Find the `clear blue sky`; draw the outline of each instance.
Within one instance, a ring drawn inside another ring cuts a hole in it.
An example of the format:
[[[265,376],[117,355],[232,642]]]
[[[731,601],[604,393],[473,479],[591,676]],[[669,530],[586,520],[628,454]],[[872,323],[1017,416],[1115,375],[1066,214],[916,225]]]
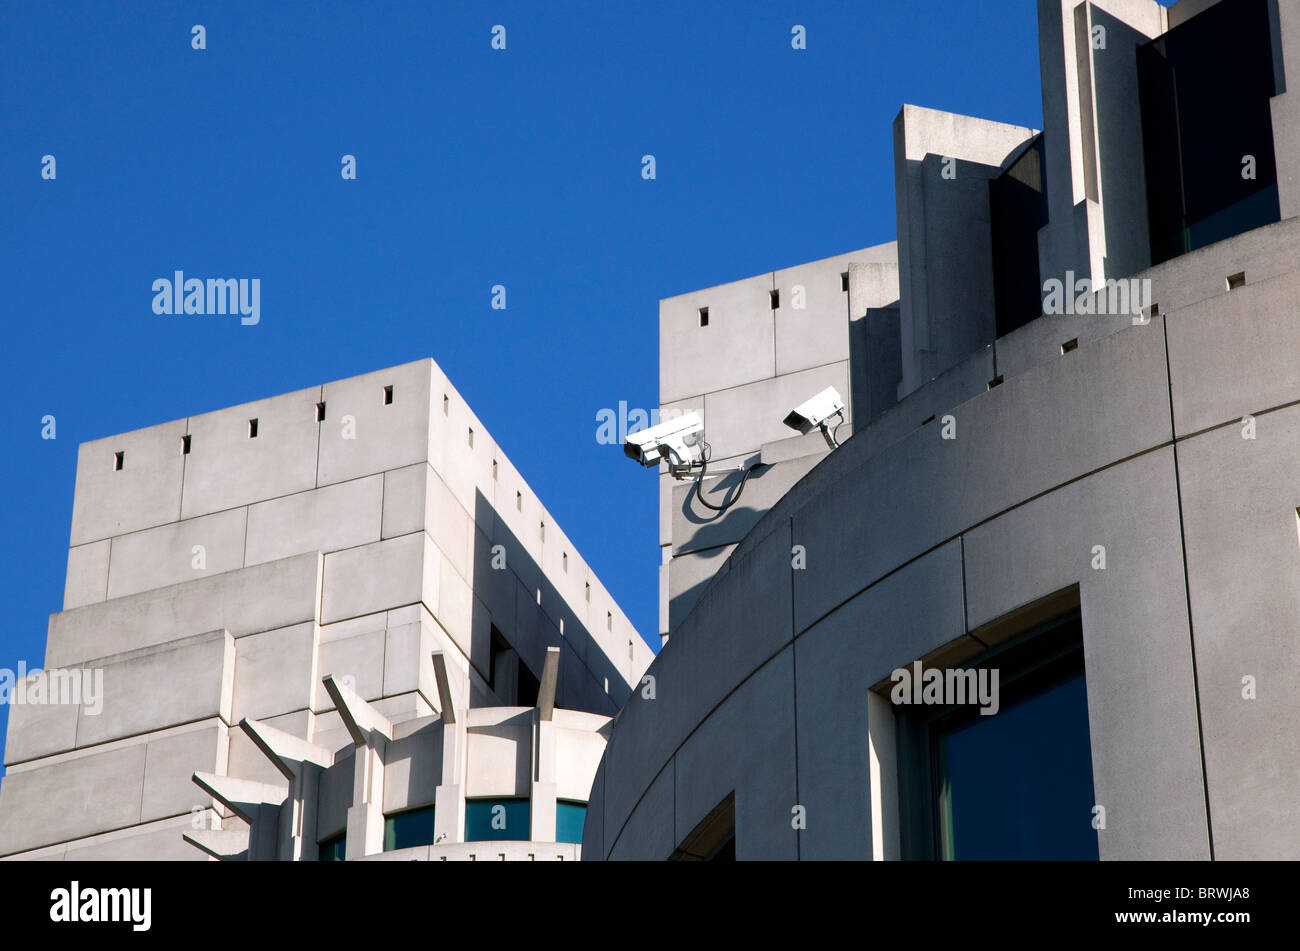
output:
[[[48,618],[62,603],[78,443],[432,355],[643,633],[657,644],[657,509],[655,477],[596,440],[596,412],[605,407],[658,405],[657,300],[895,238],[891,122],[904,102],[1041,127],[1035,0],[888,0],[746,4],[711,2],[128,2],[5,3],[0,17],[0,212],[4,388],[0,667],[41,666]],[[153,315],[151,282],[181,268],[191,275],[261,278],[261,324]],[[357,180],[340,179],[340,156],[357,156]],[[490,309],[492,285],[507,286],[507,310]],[[205,25],[207,50],[191,50],[191,25]],[[807,51],[791,50],[792,25],[806,26]],[[656,156],[657,180],[641,179],[641,155]],[[57,417],[57,440],[41,440],[42,416]],[[507,50],[490,49],[493,25],[506,26]],[[57,179],[41,180],[42,155],[56,156]]]

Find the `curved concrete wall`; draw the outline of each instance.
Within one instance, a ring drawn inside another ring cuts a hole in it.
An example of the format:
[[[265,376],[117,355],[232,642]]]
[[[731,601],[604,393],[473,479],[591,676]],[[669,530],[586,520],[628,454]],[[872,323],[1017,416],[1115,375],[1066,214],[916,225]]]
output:
[[[1300,612],[1297,453],[1300,437],[1300,327],[1295,246],[1300,227],[1293,219],[1203,249],[1137,275],[1151,280],[1161,314],[1143,326],[1116,318],[1044,317],[1002,341],[1021,368],[985,392],[952,394],[956,439],[941,439],[943,416],[902,433],[888,417],[860,431],[806,475],[751,529],[648,670],[654,689],[637,691],[619,716],[594,783],[584,836],[584,858],[663,859],[733,790],[737,859],[889,858],[898,855],[897,784],[883,740],[892,734],[889,704],[871,691],[895,666],[981,650],[981,633],[1045,597],[1077,598],[1082,617],[1095,794],[1108,819],[1098,838],[1103,859],[1300,858],[1300,827],[1279,820],[1300,813],[1300,749],[1284,736],[1300,714]],[[1091,568],[1095,545],[1107,548],[1106,569]],[[1225,276],[1245,270],[1246,284],[1228,292]],[[807,568],[791,567],[795,544],[806,548]],[[1257,699],[1242,698],[1246,675],[1258,681]],[[806,829],[791,827],[796,804],[806,809]],[[1064,336],[1080,339],[1077,349],[1061,354]]]

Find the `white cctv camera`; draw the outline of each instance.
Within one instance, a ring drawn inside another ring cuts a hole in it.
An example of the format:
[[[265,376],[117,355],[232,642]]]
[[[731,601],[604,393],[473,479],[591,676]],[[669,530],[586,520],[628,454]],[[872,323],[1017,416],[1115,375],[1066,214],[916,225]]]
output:
[[[661,461],[666,461],[672,474],[677,477],[701,461],[701,446],[704,429],[698,413],[690,412],[628,435],[624,445],[625,454],[646,467],[656,466]]]
[[[805,434],[817,426],[823,426],[828,419],[843,412],[845,405],[834,387],[828,387],[800,405],[786,416],[784,424]]]

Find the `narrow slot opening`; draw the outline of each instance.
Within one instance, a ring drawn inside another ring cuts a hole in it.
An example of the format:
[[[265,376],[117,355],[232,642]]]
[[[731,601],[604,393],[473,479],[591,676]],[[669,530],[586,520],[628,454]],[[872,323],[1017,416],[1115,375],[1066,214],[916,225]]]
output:
[[[124,451],[119,451],[114,453],[114,471],[121,471],[124,467]]]
[[[258,418],[254,418],[248,420],[248,438],[256,438],[258,435]]]
[[[1061,344],[1060,351],[1062,355],[1076,350],[1078,346],[1078,338],[1072,338]]]
[[[182,436],[182,454],[189,454],[191,450],[191,435],[187,434]]]
[[[325,413],[326,411],[326,406],[325,402],[318,402],[316,405],[316,418],[318,422],[324,421],[326,417]]]
[[[443,402],[443,406],[444,416],[449,415],[449,396],[444,393]]]
[[[468,432],[467,439],[468,446],[472,448],[474,444],[474,432],[471,426],[467,431]]]
[[[702,328],[708,326],[709,322],[709,307],[701,307],[699,310],[699,324]]]
[[[1245,271],[1228,276],[1226,280],[1227,291],[1231,291],[1239,288],[1245,285]]]
[[[842,292],[847,292],[849,289],[849,276],[848,272],[841,272],[841,288]]]
[[[389,405],[393,403],[393,385],[388,385],[384,387],[384,404]]]
[[[772,310],[775,310],[779,308],[779,290],[772,290],[770,293],[770,305]]]

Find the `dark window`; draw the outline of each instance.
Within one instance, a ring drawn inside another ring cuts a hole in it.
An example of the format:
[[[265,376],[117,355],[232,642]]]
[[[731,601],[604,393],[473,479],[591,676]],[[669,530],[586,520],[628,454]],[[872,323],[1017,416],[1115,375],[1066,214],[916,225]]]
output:
[[[503,840],[526,841],[530,839],[530,804],[527,798],[502,798],[498,799],[470,799],[466,801],[465,842]]]
[[[516,706],[536,707],[540,686],[539,681],[522,661],[518,665],[518,682],[516,688]]]
[[[1040,134],[1003,173],[989,182],[989,198],[996,328],[998,338],[1035,319],[1042,314],[1042,291],[1039,272],[1038,233],[1048,220],[1044,168],[1043,140]]]
[[[119,451],[114,453],[114,467],[115,471],[121,471],[124,467],[124,451]]]
[[[735,861],[735,813],[733,792],[712,809],[682,841],[669,858],[670,861]]]
[[[318,861],[344,861],[346,849],[346,833],[341,833],[319,843]]]
[[[388,385],[384,387],[384,401],[385,405],[393,404],[393,385]]]
[[[699,314],[700,326],[703,327],[708,326],[709,320],[709,311],[708,307],[701,307],[699,310]]]
[[[848,272],[841,272],[841,288],[842,292],[847,292],[849,289],[849,276]]]
[[[248,421],[248,434],[249,438],[256,438],[258,434],[258,419],[255,418]]]
[[[1095,860],[1099,858],[1097,832],[1092,828],[1094,797],[1088,713],[1079,612],[1075,610],[979,657],[962,668],[998,670],[997,713],[982,715],[978,704],[943,706],[896,706],[898,731],[904,859],[986,860]]]
[[[772,290],[770,293],[770,301],[771,309],[774,310],[779,308],[779,290]]]
[[[430,805],[386,816],[384,822],[384,843],[383,848],[385,852],[401,849],[433,844],[434,840],[434,807]]]
[[[515,683],[518,661],[510,645],[495,625],[490,625],[489,673],[488,677],[489,687],[505,705],[512,705],[514,697],[506,695],[514,691],[508,688],[510,684]]]
[[[1137,55],[1152,263],[1158,263],[1280,219],[1270,100],[1277,92],[1273,58],[1272,27],[1268,0],[1223,0],[1174,29],[1138,48]],[[1248,177],[1247,155],[1253,158],[1253,177]]]
[[[191,450],[191,436],[187,434],[182,437],[182,450],[183,454],[189,454]]]
[[[317,409],[316,417],[317,421],[324,421],[326,417],[325,414],[326,406],[326,402],[320,402],[316,404],[316,411]]]
[[[585,803],[562,801],[557,801],[556,808],[556,842],[581,844],[582,834],[587,808]]]

